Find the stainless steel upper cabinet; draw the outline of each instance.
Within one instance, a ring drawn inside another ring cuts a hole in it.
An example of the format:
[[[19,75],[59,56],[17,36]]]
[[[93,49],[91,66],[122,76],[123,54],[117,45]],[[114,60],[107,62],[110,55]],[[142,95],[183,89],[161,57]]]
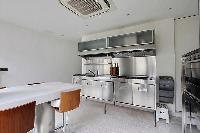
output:
[[[129,46],[143,44],[154,44],[154,30],[148,30],[144,31],[138,32],[126,34],[116,36],[108,37],[108,47],[112,48],[113,47],[118,47]]]
[[[148,30],[139,32],[135,33],[137,34],[137,44],[154,44],[154,37],[155,39],[154,34],[154,30]]]
[[[113,47],[118,47],[127,46],[136,45],[137,43],[136,33],[131,33],[129,34],[120,35],[111,37],[108,38],[109,42],[108,40],[109,44],[108,42],[108,47],[112,48]]]
[[[82,52],[83,51],[96,50],[100,49],[104,49],[107,47],[107,43],[106,39],[108,38],[103,38],[101,39],[94,40],[90,41],[80,42],[78,44],[78,51]]]

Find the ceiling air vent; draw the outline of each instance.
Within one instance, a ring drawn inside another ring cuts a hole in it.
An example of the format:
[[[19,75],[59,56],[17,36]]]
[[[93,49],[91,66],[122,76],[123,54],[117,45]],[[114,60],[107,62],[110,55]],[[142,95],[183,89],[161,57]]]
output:
[[[73,13],[79,16],[86,18],[95,17],[93,16],[98,16],[109,11],[113,10],[114,5],[112,1],[110,0],[59,0],[62,5],[64,6]]]

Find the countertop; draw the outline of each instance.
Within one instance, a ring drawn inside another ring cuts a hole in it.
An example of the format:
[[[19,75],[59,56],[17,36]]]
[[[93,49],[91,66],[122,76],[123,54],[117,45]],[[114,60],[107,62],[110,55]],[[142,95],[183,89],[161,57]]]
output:
[[[8,109],[22,105],[30,102],[35,101],[37,105],[43,103],[51,101],[59,98],[62,91],[70,91],[78,89],[81,89],[81,87],[82,86],[73,84],[60,82],[48,82],[50,83],[45,83],[33,85],[28,85],[12,87],[7,88],[0,90],[0,111]]]

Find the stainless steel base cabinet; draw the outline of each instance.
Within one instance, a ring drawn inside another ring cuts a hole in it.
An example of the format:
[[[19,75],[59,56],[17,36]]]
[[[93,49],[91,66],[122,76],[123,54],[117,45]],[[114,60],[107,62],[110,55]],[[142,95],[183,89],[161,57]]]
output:
[[[112,81],[105,81],[102,86],[102,99],[106,101],[113,101],[114,97],[114,85]]]
[[[132,89],[131,84],[132,83],[126,82],[119,82],[119,83],[116,88],[116,102],[127,104],[133,104],[132,97],[133,99],[133,93],[131,87]]]
[[[82,86],[83,90],[83,94],[86,96],[94,96],[93,92],[94,94],[93,83],[93,82],[89,80],[83,80],[82,83],[83,88]]]
[[[91,97],[98,99],[102,99],[102,89],[104,84],[102,83],[104,82],[97,81],[93,81],[92,92]]]
[[[145,108],[154,109],[155,109],[155,85],[144,84],[134,83],[133,84],[133,104],[136,106],[140,106]]]

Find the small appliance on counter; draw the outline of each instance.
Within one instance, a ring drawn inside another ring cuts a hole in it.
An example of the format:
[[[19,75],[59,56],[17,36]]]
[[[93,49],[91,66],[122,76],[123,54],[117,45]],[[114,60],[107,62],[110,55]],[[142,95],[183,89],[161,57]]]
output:
[[[0,71],[8,71],[8,68],[0,68]]]
[[[8,71],[8,68],[0,68],[0,72],[3,71]],[[1,86],[1,84],[0,82],[0,89],[3,89],[7,87]],[[1,75],[0,74],[0,76],[1,76]]]
[[[182,117],[182,133],[196,133],[200,132],[200,88],[200,49],[198,49],[193,51],[192,51],[182,56],[182,88],[183,92],[182,97],[183,110]]]

